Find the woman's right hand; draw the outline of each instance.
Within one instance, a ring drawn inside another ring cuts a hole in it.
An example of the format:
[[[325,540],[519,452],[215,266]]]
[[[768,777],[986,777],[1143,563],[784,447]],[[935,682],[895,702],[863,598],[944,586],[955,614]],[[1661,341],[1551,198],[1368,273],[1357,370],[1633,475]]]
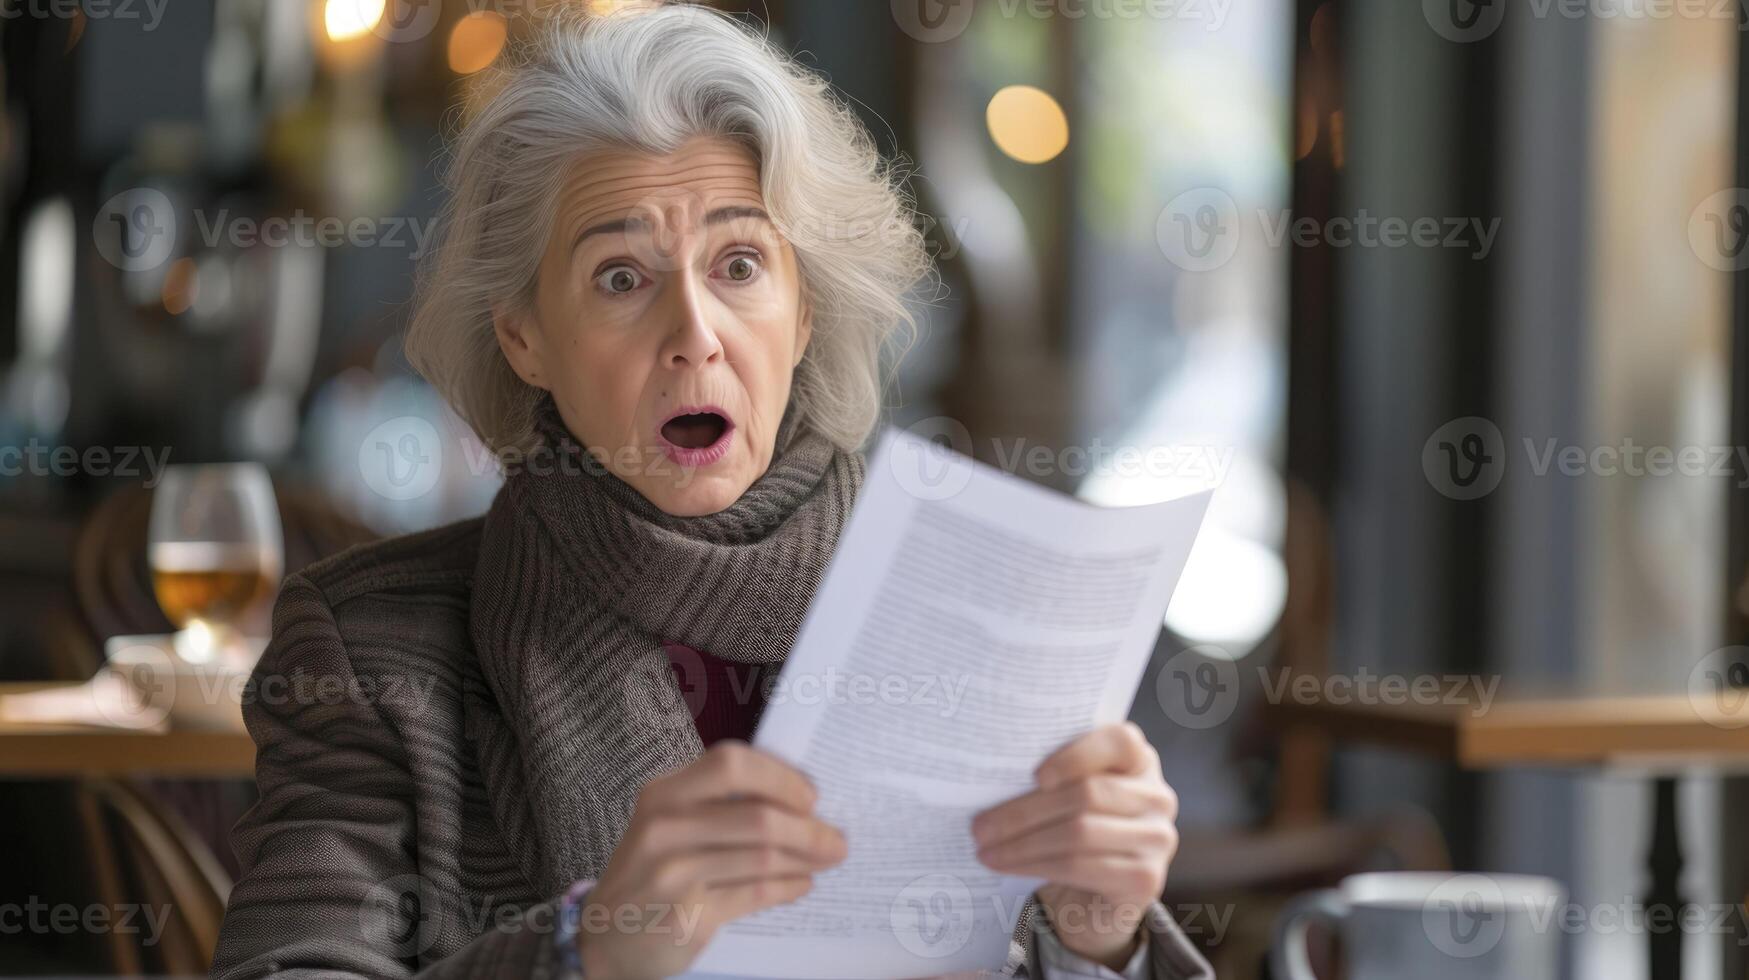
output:
[[[632,821],[603,873],[582,904],[577,940],[586,978],[668,977],[686,970],[721,924],[761,909],[794,901],[812,889],[812,875],[840,863],[848,853],[842,833],[812,816],[818,796],[806,778],[789,764],[738,741],[723,741],[684,768],[651,780],[640,791]]]

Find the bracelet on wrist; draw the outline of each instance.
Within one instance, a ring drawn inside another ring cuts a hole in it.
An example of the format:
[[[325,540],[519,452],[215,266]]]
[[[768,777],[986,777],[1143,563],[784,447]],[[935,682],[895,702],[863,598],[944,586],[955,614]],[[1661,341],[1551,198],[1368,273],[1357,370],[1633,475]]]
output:
[[[595,883],[593,879],[582,879],[572,885],[558,903],[555,936],[558,958],[558,977],[562,980],[583,980],[584,974],[578,940],[581,930],[580,923],[583,903]]]

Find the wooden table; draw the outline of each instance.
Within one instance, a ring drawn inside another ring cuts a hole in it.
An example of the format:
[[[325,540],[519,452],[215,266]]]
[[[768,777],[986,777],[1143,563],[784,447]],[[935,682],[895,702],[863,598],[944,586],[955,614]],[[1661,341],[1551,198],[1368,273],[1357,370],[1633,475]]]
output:
[[[1274,723],[1283,728],[1306,727],[1344,741],[1363,742],[1430,753],[1472,770],[1530,766],[1641,767],[1653,772],[1654,812],[1646,863],[1652,881],[1646,900],[1648,908],[1666,907],[1680,917],[1688,907],[1678,888],[1683,863],[1677,808],[1677,773],[1696,766],[1749,767],[1749,729],[1741,713],[1727,714],[1705,700],[1678,695],[1501,701],[1482,711],[1475,705],[1386,705],[1287,700],[1270,708]],[[1651,980],[1677,980],[1681,975],[1683,932],[1670,930],[1647,937]]]
[[[44,724],[0,722],[0,778],[56,778],[86,776],[164,776],[253,779],[254,773],[254,744],[245,731],[176,731],[156,733]],[[0,684],[0,695],[49,687],[43,684]]]
[[[1680,695],[1666,696],[1496,701],[1484,713],[1475,705],[1372,705],[1285,701],[1270,708],[1281,727],[1307,726],[1340,739],[1412,748],[1448,759],[1467,769],[1549,765],[1562,766],[1648,765],[1654,768],[1709,764],[1749,766],[1749,727],[1703,703]]]
[[[127,777],[175,777],[205,779],[254,779],[253,740],[243,731],[137,731],[0,719],[0,779],[65,779],[82,784],[74,833],[81,833],[98,893],[111,908],[128,901],[124,868],[102,818],[97,800],[104,792],[92,788]],[[178,821],[153,824],[155,830],[176,843],[165,845],[183,855],[188,865],[156,863],[159,872],[186,875],[202,863],[191,856],[210,847]],[[117,971],[132,975],[141,971],[140,952],[117,930],[110,930],[107,939]],[[200,913],[182,908],[210,934],[216,935],[224,903],[223,889],[204,878],[187,888],[209,887],[217,910],[200,906]],[[73,690],[82,684],[0,684],[0,697],[48,689]],[[152,846],[139,844],[148,853]]]

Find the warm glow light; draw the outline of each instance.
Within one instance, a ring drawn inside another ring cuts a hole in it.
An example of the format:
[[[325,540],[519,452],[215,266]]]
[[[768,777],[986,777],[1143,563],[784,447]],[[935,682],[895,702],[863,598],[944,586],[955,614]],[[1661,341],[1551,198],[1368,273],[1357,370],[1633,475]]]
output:
[[[193,258],[183,257],[172,264],[166,274],[162,289],[162,299],[165,310],[173,315],[179,315],[187,311],[196,302],[199,293],[197,267]]]
[[[1014,159],[1026,163],[1043,163],[1055,158],[1066,148],[1069,140],[1068,122],[1064,111],[1055,99],[1046,92],[1031,86],[1014,85],[1004,88],[996,93],[987,107],[987,123],[992,139],[1003,152]]]
[[[382,18],[385,8],[385,0],[325,0],[324,21],[329,39],[336,42],[350,40],[371,32]]]
[[[648,6],[648,0],[588,0],[587,5],[589,12],[599,16],[603,16],[636,6]]]
[[[195,618],[183,629],[174,634],[172,642],[176,654],[183,660],[192,664],[203,664],[211,661],[217,651],[217,640],[212,629],[204,622]]]
[[[448,43],[448,59],[451,70],[461,75],[473,74],[491,65],[501,52],[507,40],[507,23],[503,16],[493,11],[477,11],[461,19],[454,27]]]

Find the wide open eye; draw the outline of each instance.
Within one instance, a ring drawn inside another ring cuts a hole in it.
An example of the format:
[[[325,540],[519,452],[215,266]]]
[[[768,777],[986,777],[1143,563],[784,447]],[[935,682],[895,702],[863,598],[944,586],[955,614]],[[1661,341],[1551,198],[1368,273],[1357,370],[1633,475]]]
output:
[[[737,284],[747,283],[757,278],[762,269],[758,254],[744,250],[728,256],[719,267],[721,277]]]
[[[615,265],[605,270],[594,279],[595,285],[601,291],[611,296],[625,295],[639,288],[645,281],[643,276],[633,267],[625,265]]]

